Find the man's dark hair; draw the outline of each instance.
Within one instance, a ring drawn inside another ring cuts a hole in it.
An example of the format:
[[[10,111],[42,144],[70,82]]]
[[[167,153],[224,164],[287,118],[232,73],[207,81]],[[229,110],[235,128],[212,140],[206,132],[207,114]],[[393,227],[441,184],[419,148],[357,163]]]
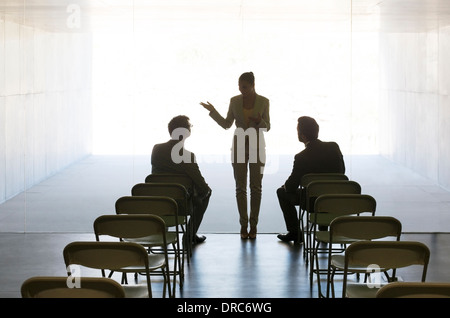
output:
[[[301,133],[310,141],[315,140],[318,138],[319,130],[319,126],[316,121],[312,118],[307,116],[303,116],[298,118],[298,125]]]
[[[189,130],[190,132],[191,125],[189,121],[190,120],[189,117],[188,117],[184,115],[179,115],[173,118],[172,118],[168,125],[168,129],[171,136],[172,134],[172,133],[175,129],[180,128],[185,128]]]

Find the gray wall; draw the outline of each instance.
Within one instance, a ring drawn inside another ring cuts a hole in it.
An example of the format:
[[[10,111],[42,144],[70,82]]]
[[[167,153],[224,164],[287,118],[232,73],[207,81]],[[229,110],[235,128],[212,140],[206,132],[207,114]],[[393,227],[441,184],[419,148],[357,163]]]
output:
[[[0,12],[0,203],[8,199],[57,172],[90,153],[92,133],[91,84],[91,35],[79,32],[52,32],[30,25],[23,25],[16,15],[14,19]]]
[[[446,189],[450,189],[450,101],[449,97],[450,89],[450,26],[445,26],[441,20],[438,27],[412,32],[397,32],[393,31],[380,33],[380,75],[379,128],[380,153],[395,162],[405,166],[436,182]]]

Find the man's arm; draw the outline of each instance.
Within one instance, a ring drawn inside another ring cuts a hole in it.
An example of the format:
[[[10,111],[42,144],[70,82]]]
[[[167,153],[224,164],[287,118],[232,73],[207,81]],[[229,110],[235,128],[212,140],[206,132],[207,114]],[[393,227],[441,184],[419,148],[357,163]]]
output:
[[[287,192],[295,193],[299,186],[300,186],[300,182],[302,177],[305,173],[302,157],[300,154],[297,154],[294,159],[294,162],[292,171],[285,183],[284,186]]]
[[[202,175],[198,165],[195,160],[195,156],[196,155],[192,154],[192,158],[193,160],[189,163],[187,163],[183,162],[179,164],[182,171],[191,178],[197,190],[198,194],[202,197],[208,195],[211,191],[210,187],[209,186]]]

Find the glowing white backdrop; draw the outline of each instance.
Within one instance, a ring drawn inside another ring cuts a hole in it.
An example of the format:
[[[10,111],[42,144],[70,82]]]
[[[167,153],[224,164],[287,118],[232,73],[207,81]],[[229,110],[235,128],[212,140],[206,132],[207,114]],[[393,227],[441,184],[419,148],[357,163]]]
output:
[[[94,154],[120,154],[149,155],[153,144],[168,140],[167,123],[175,115],[184,114],[189,116],[194,126],[192,135],[185,145],[199,155],[228,155],[230,146],[232,130],[225,131],[214,122],[198,102],[209,101],[225,116],[230,97],[239,94],[237,81],[240,74],[247,71],[255,72],[257,92],[271,100],[271,131],[266,134],[268,154],[293,154],[301,148],[296,136],[296,119],[303,114],[317,118],[321,128],[320,135],[321,140],[336,140],[346,154],[377,153],[376,127],[377,123],[378,66],[377,62],[378,44],[376,32],[361,32],[353,27],[350,6],[340,6],[349,13],[345,19],[305,19],[306,13],[284,12],[289,19],[281,19],[283,12],[275,12],[272,19],[269,7],[259,16],[256,6],[248,5],[236,10],[235,14],[221,12],[219,8],[212,16],[210,10],[187,10],[152,18],[136,11],[128,18],[95,33],[93,53]],[[333,5],[327,1],[324,5]]]

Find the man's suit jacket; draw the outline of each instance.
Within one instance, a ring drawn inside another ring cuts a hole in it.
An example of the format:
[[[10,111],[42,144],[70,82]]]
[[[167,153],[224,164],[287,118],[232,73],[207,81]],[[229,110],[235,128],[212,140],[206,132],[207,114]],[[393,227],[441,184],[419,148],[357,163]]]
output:
[[[333,142],[323,142],[318,139],[308,143],[303,151],[295,155],[293,168],[291,174],[286,181],[284,187],[285,185],[286,192],[295,193],[299,186],[302,176],[308,173],[345,173],[345,164],[343,158],[343,156],[337,143]]]
[[[186,150],[182,145],[176,145],[181,141],[175,140],[170,140],[166,143],[156,144],[153,148],[151,157],[152,173],[156,174],[161,173],[178,173],[188,175],[193,180],[197,194],[201,197],[206,195],[210,191],[209,187],[201,173],[198,165],[195,159],[195,154]],[[172,154],[172,148],[180,151],[179,152],[180,158],[185,158],[186,160],[178,163],[173,161]]]

